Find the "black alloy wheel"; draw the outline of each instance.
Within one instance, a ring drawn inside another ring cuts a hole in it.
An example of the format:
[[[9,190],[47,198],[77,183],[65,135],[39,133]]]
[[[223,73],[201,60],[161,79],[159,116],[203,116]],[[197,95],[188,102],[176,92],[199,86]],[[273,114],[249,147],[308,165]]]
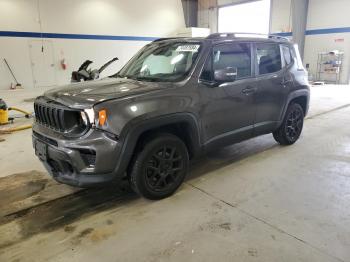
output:
[[[145,198],[152,199],[161,199],[172,195],[182,183],[188,171],[189,159],[187,148],[183,141],[176,136],[171,134],[163,134],[156,135],[145,143],[137,155],[129,173],[130,184],[134,191]]]
[[[146,180],[147,185],[151,190],[156,191],[162,191],[166,190],[176,184],[180,178],[180,173],[184,166],[184,160],[180,153],[175,145],[166,145],[154,150],[153,154],[149,156],[148,160],[145,166]]]
[[[286,128],[285,133],[286,131],[286,135],[289,141],[296,141],[299,137],[301,133],[303,125],[303,117],[304,119],[303,113],[298,107],[294,107],[292,111],[289,113],[285,127]]]
[[[273,136],[278,143],[282,145],[290,145],[295,143],[299,138],[302,132],[304,120],[304,113],[303,108],[299,105],[301,104],[294,103],[290,105],[289,106],[285,115],[285,117],[280,127],[274,132],[273,131]]]

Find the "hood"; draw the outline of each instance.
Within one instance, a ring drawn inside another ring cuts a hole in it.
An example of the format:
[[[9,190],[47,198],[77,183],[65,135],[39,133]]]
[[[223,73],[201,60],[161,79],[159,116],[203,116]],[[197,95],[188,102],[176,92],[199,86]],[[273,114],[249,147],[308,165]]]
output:
[[[47,91],[43,96],[56,101],[64,105],[75,108],[85,108],[92,107],[93,105],[107,100],[123,98],[147,92],[158,90],[170,85],[166,83],[144,82],[129,79],[117,78],[105,78],[98,80],[74,83]]]

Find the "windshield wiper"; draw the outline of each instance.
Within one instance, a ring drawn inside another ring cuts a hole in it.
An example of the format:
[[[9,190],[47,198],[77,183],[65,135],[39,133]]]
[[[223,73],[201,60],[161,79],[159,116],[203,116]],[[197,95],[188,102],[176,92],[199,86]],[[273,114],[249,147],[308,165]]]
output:
[[[152,77],[141,76],[131,75],[126,75],[122,76],[119,74],[117,74],[112,77],[117,77],[130,79],[140,81],[151,81],[149,82],[161,81],[161,79]]]
[[[132,78],[139,81],[146,81],[155,82],[160,80],[158,78],[148,77],[134,77],[136,78]]]

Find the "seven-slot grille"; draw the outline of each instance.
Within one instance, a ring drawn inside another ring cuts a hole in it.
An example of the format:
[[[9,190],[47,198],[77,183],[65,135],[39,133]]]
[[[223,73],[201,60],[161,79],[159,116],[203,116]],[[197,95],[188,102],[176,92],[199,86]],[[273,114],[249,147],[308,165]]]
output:
[[[41,104],[35,102],[34,106],[36,121],[44,125],[56,130],[61,131],[65,131],[64,118],[64,109],[56,108]]]

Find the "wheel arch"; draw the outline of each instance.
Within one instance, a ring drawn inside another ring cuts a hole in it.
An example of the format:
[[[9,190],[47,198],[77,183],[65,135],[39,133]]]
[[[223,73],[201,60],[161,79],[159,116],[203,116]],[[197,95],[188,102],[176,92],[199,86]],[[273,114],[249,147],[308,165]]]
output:
[[[199,125],[195,116],[190,113],[176,113],[163,116],[146,119],[135,124],[130,123],[126,129],[122,133],[120,137],[123,141],[123,148],[121,154],[121,158],[116,168],[117,173],[125,172],[127,169],[135,151],[144,139],[156,133],[167,132],[178,136],[185,144],[189,152],[190,158],[196,157],[201,151],[200,132]]]
[[[297,90],[290,93],[288,97],[280,119],[281,123],[282,122],[285,116],[286,112],[288,108],[291,103],[296,103],[300,104],[304,111],[304,116],[306,116],[308,112],[309,108],[309,104],[310,94],[309,90],[305,89],[300,89],[302,90]]]

